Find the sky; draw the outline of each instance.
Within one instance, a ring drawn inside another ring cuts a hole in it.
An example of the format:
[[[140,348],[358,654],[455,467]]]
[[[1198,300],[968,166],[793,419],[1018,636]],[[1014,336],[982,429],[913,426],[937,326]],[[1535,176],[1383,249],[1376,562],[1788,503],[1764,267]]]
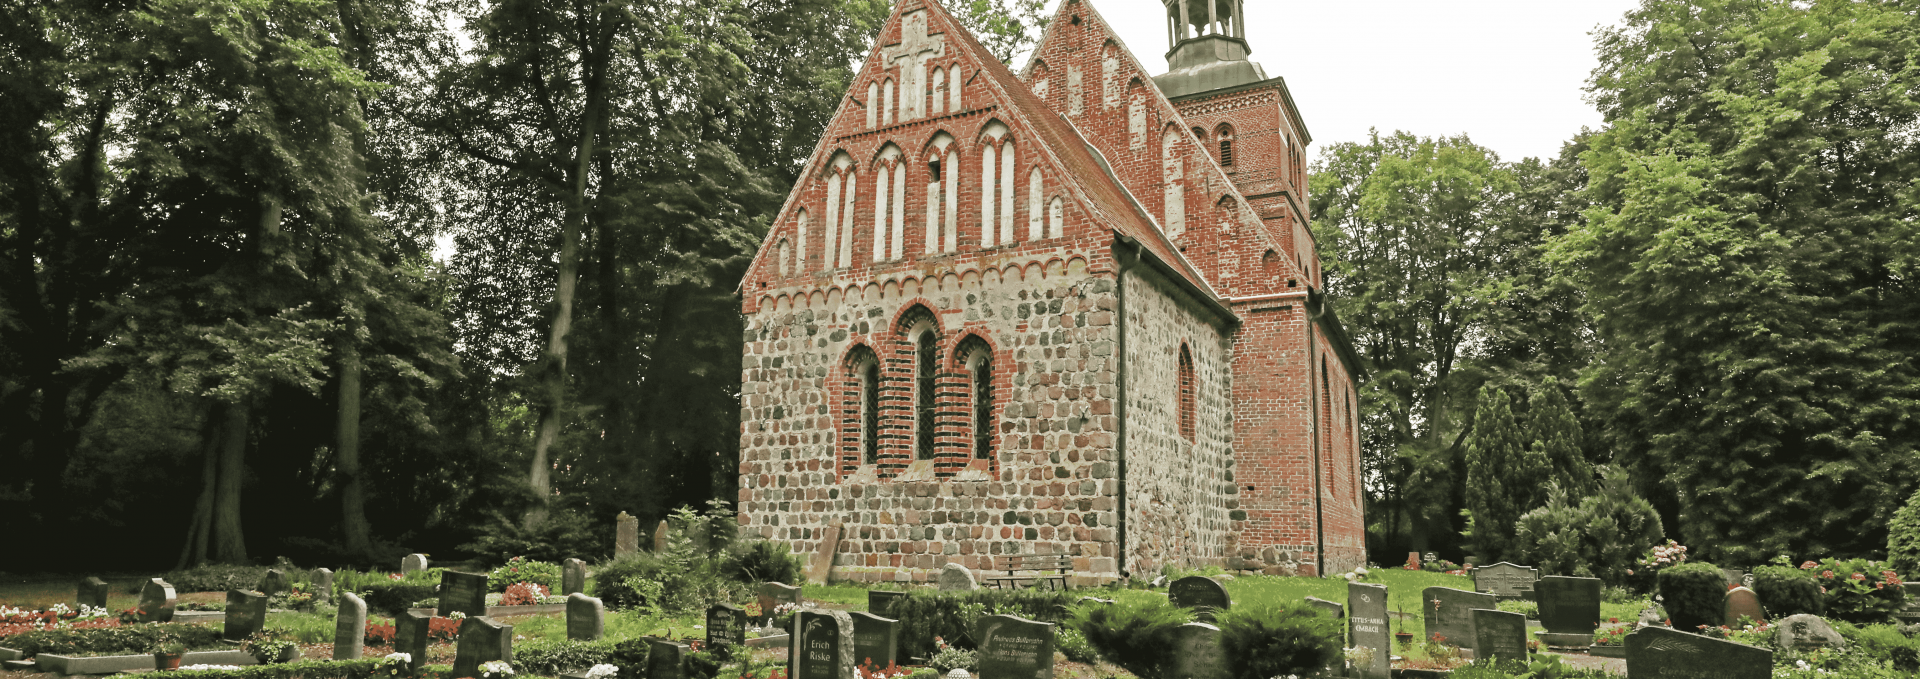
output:
[[[1284,77],[1318,149],[1339,142],[1364,140],[1372,127],[1386,133],[1400,129],[1422,136],[1465,134],[1507,160],[1553,156],[1583,126],[1600,128],[1601,116],[1584,99],[1584,85],[1596,64],[1591,33],[1598,25],[1617,25],[1639,0],[1246,0],[1251,60],[1262,64],[1268,77]],[[1146,68],[1156,74],[1166,72],[1167,30],[1159,0],[1090,0]]]

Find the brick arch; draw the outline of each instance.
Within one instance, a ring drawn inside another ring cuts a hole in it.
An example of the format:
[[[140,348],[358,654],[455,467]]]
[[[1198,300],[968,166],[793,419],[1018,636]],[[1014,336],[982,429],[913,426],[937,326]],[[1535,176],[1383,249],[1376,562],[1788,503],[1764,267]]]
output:
[[[980,332],[968,332],[955,343],[951,356],[951,372],[957,373],[961,388],[960,417],[947,428],[959,440],[971,465],[980,465],[990,472],[997,472],[998,428],[1006,396],[1010,392],[1011,380],[996,346]]]
[[[941,326],[938,314],[934,312],[925,300],[917,299],[910,303],[903,305],[900,311],[895,314],[891,327],[899,334],[904,334],[912,330],[914,326],[923,321],[930,323],[933,330],[936,334],[941,333]]]
[[[831,404],[829,411],[835,434],[833,449],[838,479],[843,479],[852,474],[864,464],[875,464],[878,460],[882,430],[879,419],[884,377],[879,353],[866,342],[856,341],[843,351],[828,387]]]
[[[1183,339],[1179,345],[1177,359],[1177,382],[1178,426],[1181,437],[1189,443],[1197,442],[1198,416],[1197,411],[1199,384],[1197,371],[1193,360],[1189,342]]]

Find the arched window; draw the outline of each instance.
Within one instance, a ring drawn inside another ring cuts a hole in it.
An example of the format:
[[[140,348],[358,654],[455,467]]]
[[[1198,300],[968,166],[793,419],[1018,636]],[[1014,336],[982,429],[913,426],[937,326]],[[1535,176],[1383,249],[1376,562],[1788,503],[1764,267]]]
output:
[[[961,65],[956,64],[949,70],[949,110],[954,113],[963,112],[963,91],[964,81],[962,77],[964,71]]]
[[[1262,258],[1262,271],[1267,282],[1278,288],[1282,273],[1280,256],[1273,250],[1268,250]]]
[[[995,430],[993,412],[994,407],[993,372],[991,349],[984,341],[975,336],[963,341],[958,351],[960,362],[965,370],[969,383],[971,443],[972,455],[975,459],[988,460],[993,458],[993,445]]]
[[[1219,162],[1224,167],[1234,166],[1234,134],[1231,126],[1221,125],[1218,136],[1219,152]]]
[[[1190,443],[1196,441],[1196,416],[1197,384],[1193,362],[1189,348],[1183,343],[1180,349],[1178,360],[1178,389],[1179,427],[1180,435]]]
[[[879,416],[880,366],[876,353],[864,346],[856,346],[849,354],[847,360],[848,378],[852,384],[849,427],[855,447],[848,459],[857,460],[867,465],[879,464]]]
[[[1064,200],[1057,196],[1050,201],[1048,209],[1048,238],[1058,238],[1064,235]]]
[[[981,247],[989,248],[1014,242],[1013,224],[1015,148],[1009,136],[1010,130],[997,120],[984,127],[978,141],[981,147]]]
[[[1044,227],[1044,191],[1043,176],[1039,167],[1035,167],[1029,172],[1028,187],[1028,208],[1029,215],[1028,240],[1039,240],[1045,238]]]
[[[796,221],[796,271],[803,273],[812,271],[809,259],[808,245],[809,215],[805,209],[800,209]]]
[[[883,106],[882,110],[883,124],[891,125],[898,121],[898,113],[895,107],[895,83],[889,79],[882,83],[882,94]]]
[[[790,248],[790,244],[788,240],[783,238],[777,243],[776,250],[776,258],[779,274],[784,277],[793,274]]]
[[[920,460],[933,460],[936,450],[938,363],[940,336],[935,315],[924,306],[916,306],[901,317],[899,326],[911,350],[913,377],[913,434],[914,458]]]
[[[1207,139],[1207,135],[1203,129],[1196,127],[1191,130],[1195,139],[1204,145]]]
[[[933,115],[944,114],[947,108],[948,87],[946,75],[946,71],[940,67],[933,67],[930,86],[930,96]]]
[[[1102,100],[1104,108],[1112,108],[1119,105],[1121,96],[1121,85],[1119,81],[1120,65],[1120,48],[1110,39],[1103,47]]]
[[[1036,60],[1029,76],[1029,80],[1032,91],[1036,97],[1043,101],[1047,99],[1050,93],[1050,70],[1045,62]]]
[[[1169,126],[1163,136],[1162,157],[1163,161],[1164,207],[1165,213],[1163,226],[1168,236],[1177,237],[1183,233],[1185,212],[1184,207],[1185,189],[1184,174],[1184,158],[1178,153],[1178,128]]]
[[[871,129],[877,127],[879,118],[880,104],[879,83],[875,81],[869,83],[865,108],[866,128]]]

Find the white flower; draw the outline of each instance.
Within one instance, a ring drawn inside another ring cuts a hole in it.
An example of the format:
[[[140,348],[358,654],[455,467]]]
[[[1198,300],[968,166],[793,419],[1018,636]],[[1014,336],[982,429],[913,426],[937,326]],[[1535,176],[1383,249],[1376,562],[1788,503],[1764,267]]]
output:
[[[183,671],[236,671],[241,669],[241,666],[227,665],[221,665],[195,664],[178,668]]]
[[[454,611],[449,613],[446,617],[452,620],[463,620],[468,616],[464,612],[458,611]]]
[[[481,673],[489,677],[498,676],[511,676],[515,673],[510,664],[504,661],[496,660],[483,663],[480,667]]]
[[[387,660],[395,660],[402,663],[411,663],[411,656],[409,653],[399,652],[387,654],[384,659]]]
[[[613,677],[617,674],[618,670],[616,666],[609,664],[596,664],[589,669],[586,673],[587,679],[605,679]]]

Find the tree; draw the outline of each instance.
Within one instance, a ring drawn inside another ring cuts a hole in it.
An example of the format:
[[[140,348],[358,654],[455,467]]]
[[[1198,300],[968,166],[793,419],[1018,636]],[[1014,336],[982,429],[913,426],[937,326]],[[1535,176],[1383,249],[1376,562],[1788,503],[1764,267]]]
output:
[[[1549,377],[1535,392],[1530,400],[1526,440],[1530,441],[1530,455],[1547,463],[1549,469],[1548,482],[1557,487],[1570,499],[1584,498],[1594,490],[1595,481],[1593,465],[1586,459],[1580,424],[1573,414],[1556,379]]]
[[[1547,497],[1541,485],[1547,473],[1547,462],[1542,455],[1528,446],[1512,411],[1511,400],[1504,388],[1489,384],[1481,389],[1471,431],[1466,440],[1464,458],[1466,507],[1472,518],[1471,542],[1479,557],[1489,560],[1503,560],[1515,554],[1514,530],[1521,515],[1543,504]]]

